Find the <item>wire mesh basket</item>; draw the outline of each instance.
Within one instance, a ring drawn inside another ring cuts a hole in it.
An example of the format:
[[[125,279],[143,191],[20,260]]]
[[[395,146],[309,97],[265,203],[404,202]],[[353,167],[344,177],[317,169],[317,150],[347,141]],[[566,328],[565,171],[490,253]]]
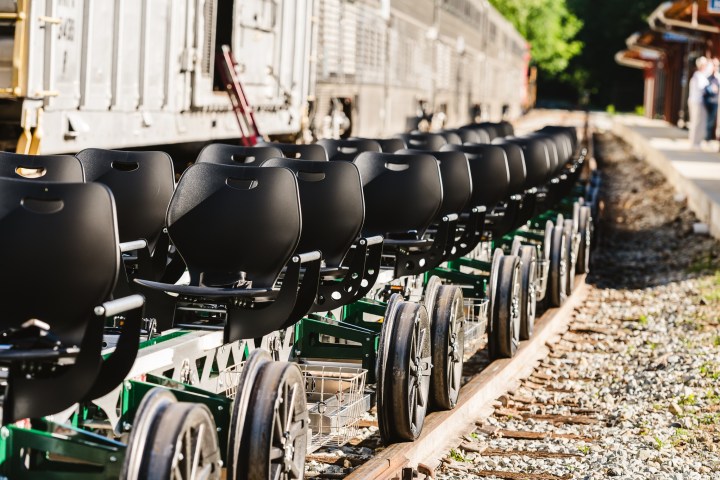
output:
[[[323,446],[334,444],[339,446],[344,444],[359,434],[359,421],[368,410],[370,406],[369,395],[365,394],[365,383],[367,371],[361,368],[342,366],[335,366],[315,364],[299,365],[305,379],[305,384],[311,433],[310,450],[315,450]]]
[[[241,373],[245,363],[244,361],[228,367],[219,374],[217,380],[218,383],[216,391],[219,393],[224,393],[227,398],[233,399],[236,397],[238,384]]]
[[[464,300],[465,320],[464,343],[464,350],[467,357],[472,356],[482,345],[486,340],[486,332],[488,320],[488,316],[489,300],[484,298],[470,298],[466,297]]]

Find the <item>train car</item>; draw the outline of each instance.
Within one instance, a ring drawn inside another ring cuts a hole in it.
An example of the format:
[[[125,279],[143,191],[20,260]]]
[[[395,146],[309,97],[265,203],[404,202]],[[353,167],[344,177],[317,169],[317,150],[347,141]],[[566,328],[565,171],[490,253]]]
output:
[[[18,141],[22,152],[45,153],[76,152],[88,147],[115,148],[139,147],[238,138],[238,125],[216,67],[216,53],[221,45],[230,45],[237,62],[245,90],[255,109],[257,120],[265,132],[279,136],[294,135],[301,130],[302,112],[310,92],[313,0],[260,0],[250,1],[218,0],[135,0],[88,2],[77,0],[1,0],[0,9],[0,149],[14,150]]]
[[[220,47],[228,44],[238,64],[237,71],[262,133],[271,138],[295,139],[358,135],[375,137],[416,128],[419,124],[436,129],[474,121],[516,117],[520,113],[526,91],[527,43],[499,13],[482,0],[245,0],[139,0],[84,2],[77,0],[0,0],[0,150],[15,150],[22,153],[70,153],[89,147],[112,148],[142,148],[237,139],[239,127],[215,60]]]
[[[369,0],[318,0],[318,61],[316,91],[317,101],[314,125],[318,136],[359,136],[374,137],[415,128],[439,129],[475,121],[518,117],[526,101],[529,49],[526,40],[487,2],[479,0],[397,0],[393,1]]]

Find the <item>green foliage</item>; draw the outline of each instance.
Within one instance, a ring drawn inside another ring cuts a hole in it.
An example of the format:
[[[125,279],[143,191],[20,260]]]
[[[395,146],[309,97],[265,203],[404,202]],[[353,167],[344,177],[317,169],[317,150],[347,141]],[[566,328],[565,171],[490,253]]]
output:
[[[533,60],[541,70],[552,76],[558,76],[566,70],[570,60],[582,51],[583,43],[575,39],[582,26],[582,22],[569,11],[565,0],[490,0],[491,4],[503,14],[531,44],[531,53]]]

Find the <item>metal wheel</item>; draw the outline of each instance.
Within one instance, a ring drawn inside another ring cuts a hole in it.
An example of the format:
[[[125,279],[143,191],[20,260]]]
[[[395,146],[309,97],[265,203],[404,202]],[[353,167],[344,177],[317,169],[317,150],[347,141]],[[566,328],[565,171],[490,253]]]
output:
[[[429,311],[431,315],[432,355],[431,398],[434,406],[448,410],[454,408],[457,403],[459,395],[464,357],[464,302],[461,288],[449,285],[444,285],[439,287],[433,309]]]
[[[230,421],[227,458],[227,479],[242,478],[240,472],[246,472],[248,468],[248,459],[242,444],[246,421],[252,394],[261,367],[272,360],[270,355],[266,350],[258,349],[251,352],[244,365],[236,386],[236,393]]]
[[[550,264],[550,256],[552,248],[552,236],[554,228],[554,225],[552,221],[547,221],[545,227],[544,238],[541,252],[545,265]],[[543,301],[547,296],[547,287],[549,279],[548,280],[549,270],[544,268],[541,272],[545,277],[538,279],[537,301]]]
[[[133,472],[129,472],[125,478],[156,480],[215,480],[221,478],[221,463],[216,426],[211,413],[205,405],[195,403],[170,401],[168,397],[160,399],[159,395],[150,400],[148,407],[165,405],[160,408],[149,408],[142,412],[147,421],[136,422],[137,426],[143,428],[145,434],[144,443],[137,476],[132,476]]]
[[[564,303],[566,298],[567,272],[567,253],[566,244],[567,240],[564,227],[559,224],[553,228],[550,256],[550,264],[548,284],[548,288],[550,292],[549,301],[551,306],[558,307]]]
[[[431,369],[430,327],[427,311],[424,305],[410,302],[399,302],[391,320],[392,331],[386,331],[384,324],[382,336],[389,336],[388,349],[384,351],[385,358],[378,359],[383,368],[379,368],[378,378],[383,378],[384,387],[378,392],[378,401],[377,405],[380,430],[383,440],[386,444],[399,441],[411,441],[417,438],[421,433],[428,405]]]
[[[571,295],[574,289],[574,281],[577,258],[575,248],[575,236],[573,232],[573,220],[565,220],[564,227],[566,238],[566,242],[565,247],[567,251],[566,274],[566,295]]]
[[[516,352],[519,342],[520,318],[521,276],[521,268],[520,259],[515,256],[504,256],[500,261],[497,283],[497,290],[492,307],[488,345],[489,356],[491,360],[502,358],[511,358]]]
[[[488,291],[486,292],[489,299],[489,307],[490,311],[495,301],[495,293],[497,289],[498,276],[500,267],[500,263],[504,255],[503,251],[497,247],[493,254],[491,265],[490,274],[488,282]],[[488,322],[488,329],[490,328],[490,324]]]
[[[175,396],[168,390],[157,387],[147,392],[141,401],[135,415],[127,446],[125,458],[121,471],[120,478],[126,480],[139,480],[145,478],[144,468],[147,468],[145,456],[147,442],[154,424],[160,414],[170,405],[177,402]]]
[[[521,269],[521,281],[522,287],[521,291],[520,312],[520,329],[519,336],[520,340],[527,340],[531,338],[534,328],[534,323],[536,315],[536,307],[537,297],[536,293],[537,273],[537,255],[536,248],[531,246],[523,246],[520,251]]]
[[[580,239],[578,253],[578,258],[576,266],[576,272],[579,274],[585,274],[590,272],[590,255],[592,244],[592,231],[593,227],[590,208],[586,206],[580,208],[579,221],[579,229]]]
[[[428,314],[432,317],[432,314],[437,296],[439,288],[442,286],[442,282],[440,278],[436,276],[432,276],[429,280],[426,285],[424,295],[424,304],[428,310]]]
[[[278,479],[301,479],[304,475],[304,468],[308,437],[308,419],[303,375],[295,364],[284,362],[269,362],[262,365],[256,379],[246,420],[246,426],[241,446],[241,455],[247,453],[247,471],[235,471],[235,478],[253,480]]]

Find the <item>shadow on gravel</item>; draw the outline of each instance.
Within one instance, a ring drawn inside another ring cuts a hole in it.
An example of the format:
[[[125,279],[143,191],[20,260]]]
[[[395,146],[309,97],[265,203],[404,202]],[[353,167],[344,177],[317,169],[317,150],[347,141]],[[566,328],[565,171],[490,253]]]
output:
[[[682,280],[720,269],[720,242],[710,237],[693,233],[693,225],[697,220],[693,213],[688,209],[684,200],[677,197],[674,188],[667,183],[663,175],[634,156],[630,147],[617,137],[606,133],[595,135],[596,147],[595,155],[602,173],[601,197],[604,204],[597,240],[597,247],[593,253],[591,273],[586,281],[600,288],[629,289],[640,289]]]

